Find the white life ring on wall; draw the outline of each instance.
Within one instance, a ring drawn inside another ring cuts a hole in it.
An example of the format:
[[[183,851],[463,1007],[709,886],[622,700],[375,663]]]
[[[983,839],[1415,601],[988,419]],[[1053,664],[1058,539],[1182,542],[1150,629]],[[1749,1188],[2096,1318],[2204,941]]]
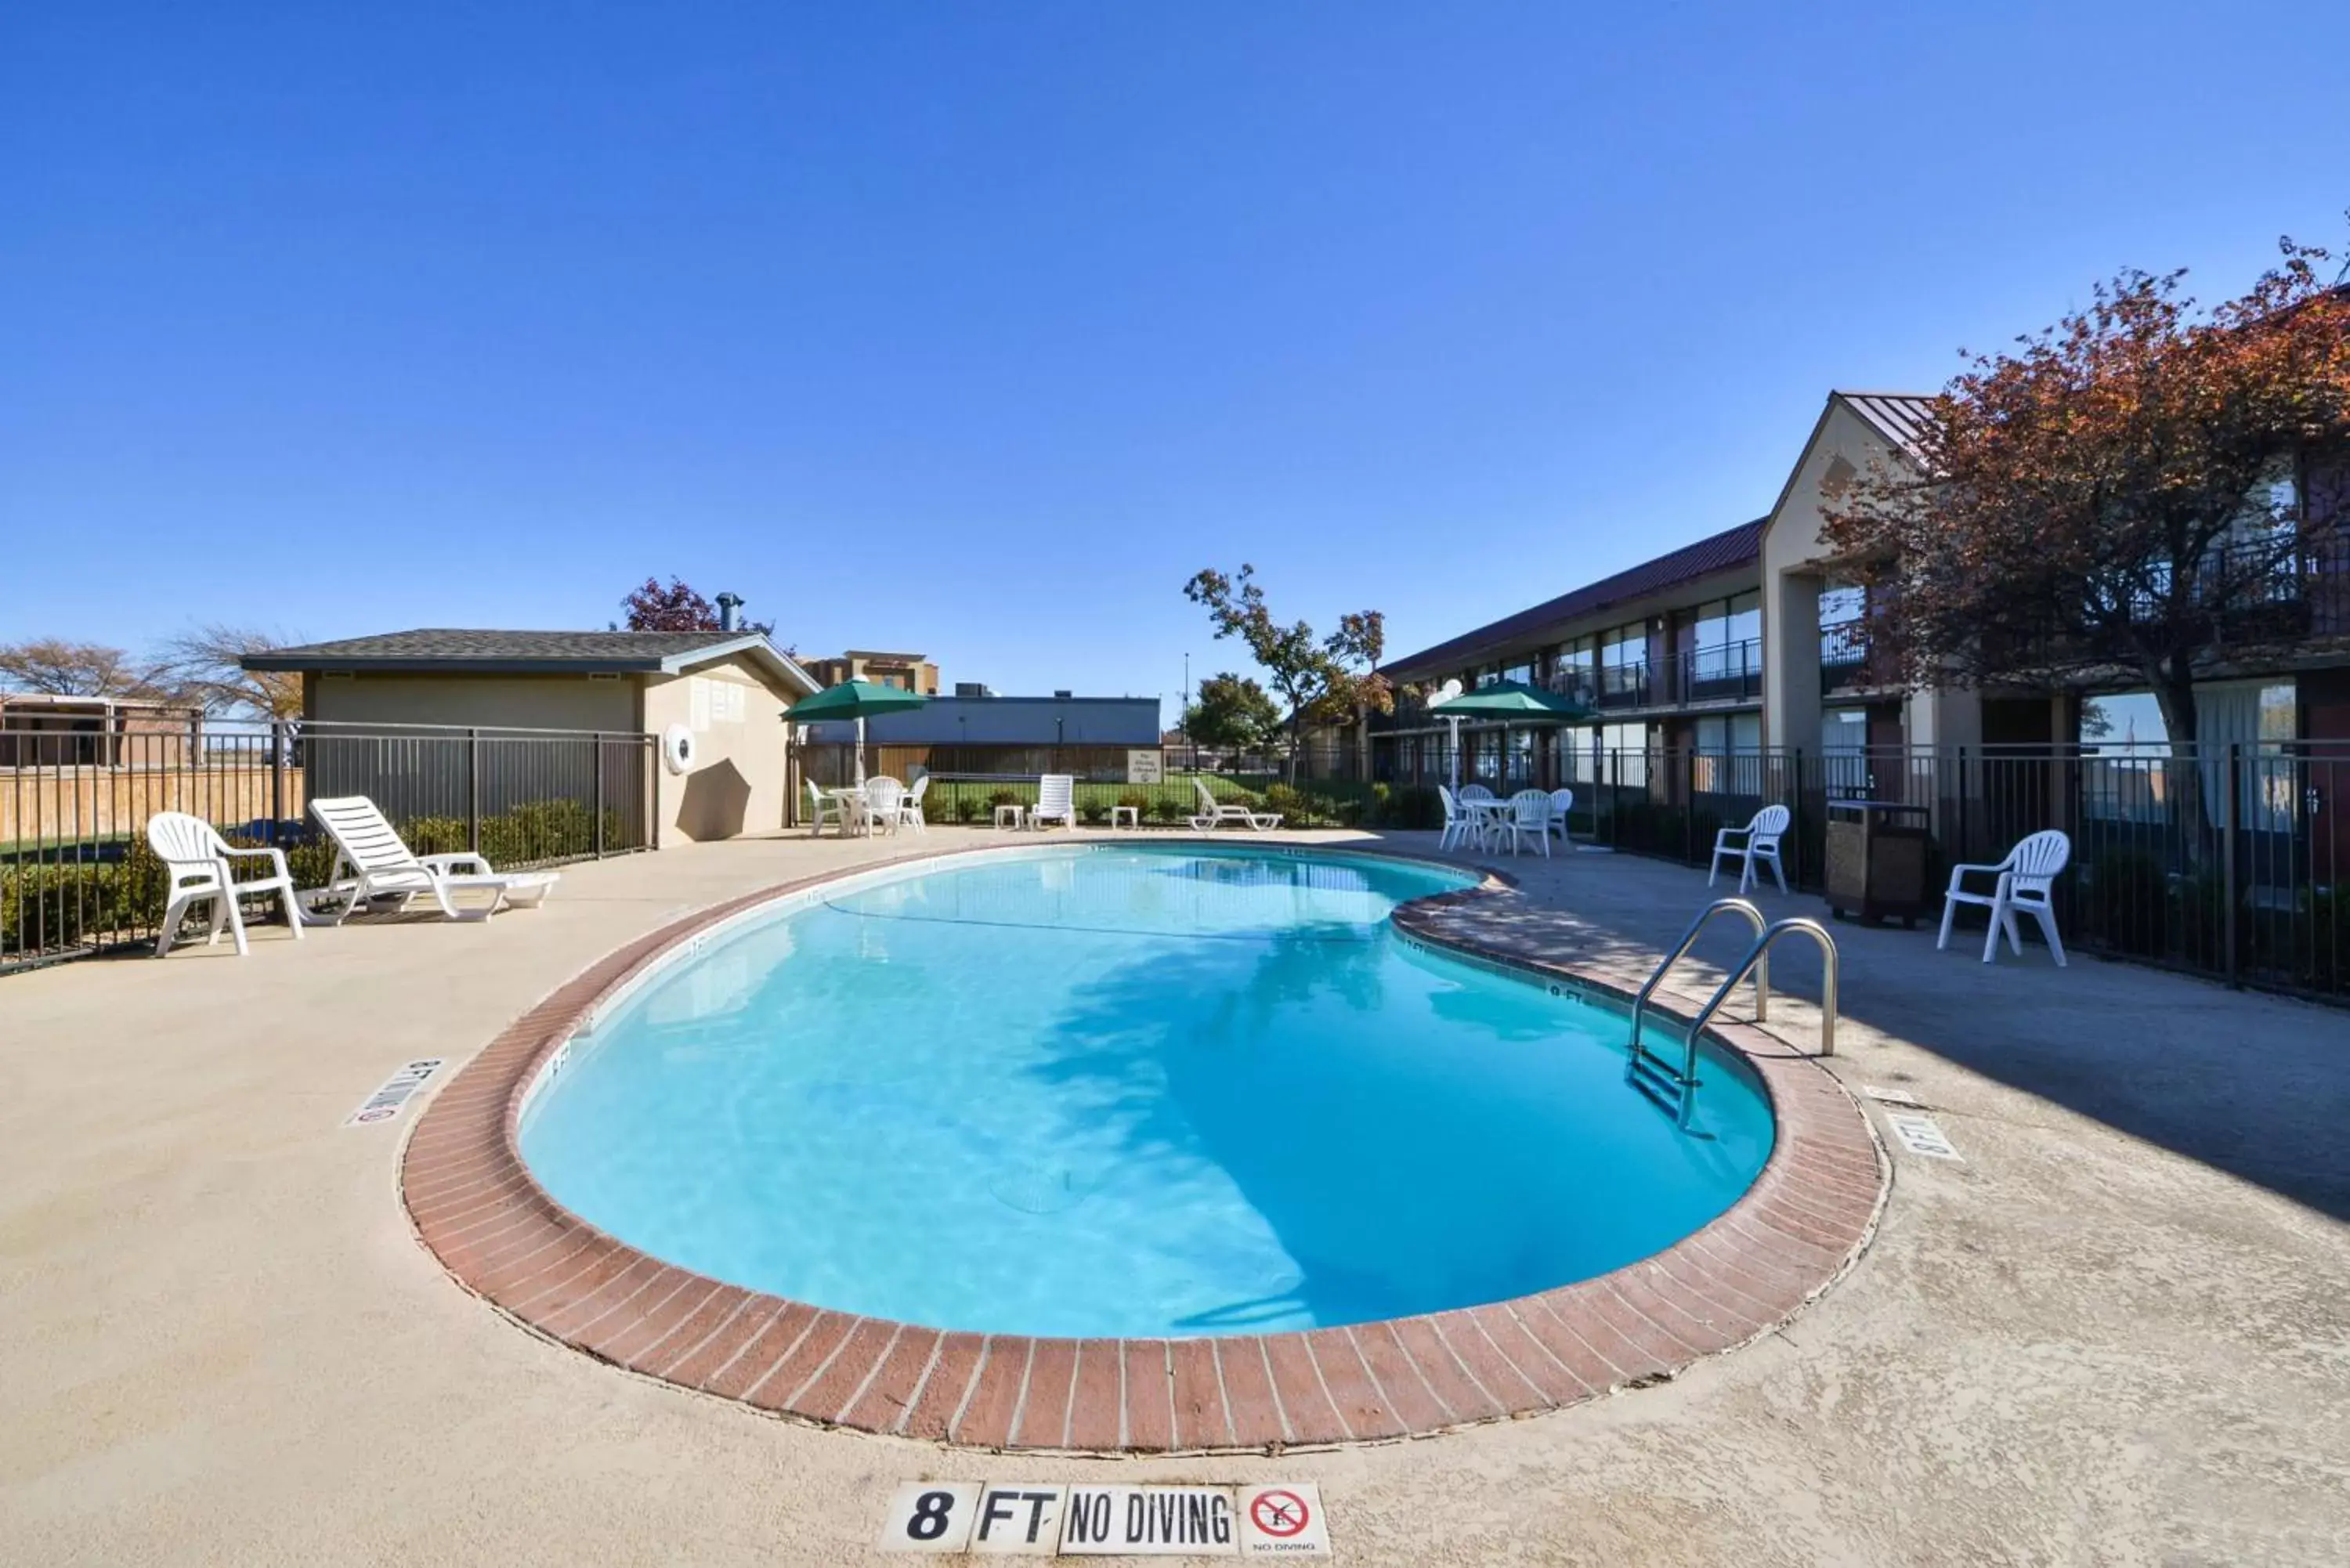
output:
[[[673,723],[667,728],[661,740],[661,753],[665,766],[671,774],[682,774],[691,767],[696,751],[696,741],[692,731],[684,723]]]

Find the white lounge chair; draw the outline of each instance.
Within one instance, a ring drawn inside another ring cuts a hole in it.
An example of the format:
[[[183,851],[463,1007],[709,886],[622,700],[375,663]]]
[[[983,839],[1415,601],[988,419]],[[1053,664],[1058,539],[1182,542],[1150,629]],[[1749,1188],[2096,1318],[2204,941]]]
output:
[[[1538,788],[1519,791],[1511,797],[1506,809],[1495,816],[1494,828],[1496,836],[1506,839],[1511,854],[1516,854],[1522,845],[1530,839],[1539,846],[1544,857],[1549,857],[1550,795]]]
[[[1938,943],[1938,950],[1948,949],[1957,906],[1962,903],[1988,907],[1991,915],[1982,958],[1984,964],[1994,961],[1999,939],[2003,930],[2018,957],[2022,951],[2016,915],[2019,910],[2035,917],[2057,967],[2067,966],[2051,900],[2054,880],[2068,865],[2071,850],[2069,837],[2059,830],[2046,830],[2033,834],[2018,843],[2002,861],[1994,865],[1964,864],[1953,866]],[[1988,895],[1962,890],[1962,879],[1969,873],[1995,876],[1994,890]]]
[[[167,955],[190,908],[208,899],[213,907],[206,947],[215,944],[224,923],[241,957],[249,950],[239,899],[244,897],[273,894],[280,898],[295,939],[301,939],[303,922],[284,854],[276,847],[237,849],[226,844],[210,824],[187,813],[161,812],[151,818],[145,833],[151,848],[164,863],[168,876],[167,905],[155,948],[156,958]],[[266,858],[275,875],[244,882],[234,881],[229,861],[234,857]]]
[[[372,801],[364,795],[319,799],[310,802],[309,811],[336,844],[338,852],[325,894],[328,902],[339,897],[342,905],[328,918],[339,925],[360,902],[389,895],[400,895],[401,909],[418,894],[429,895],[446,919],[484,921],[509,903],[534,908],[543,901],[560,876],[548,870],[498,874],[478,852],[458,852],[419,857],[412,852]],[[461,910],[453,896],[463,891],[490,893],[488,904]]]
[[[1259,832],[1279,827],[1283,819],[1280,814],[1256,812],[1243,805],[1219,802],[1203,781],[1195,775],[1193,781],[1201,810],[1189,820],[1194,830],[1207,832],[1224,822],[1240,822]]]
[[[918,834],[926,834],[926,822],[923,807],[923,800],[931,782],[931,776],[926,773],[915,781],[899,805],[899,818],[900,826],[912,827]]]
[[[1045,822],[1057,820],[1073,830],[1078,822],[1074,803],[1074,775],[1046,774],[1039,778],[1039,794],[1037,803],[1029,810],[1027,821],[1030,827],[1041,829]]]
[[[1754,865],[1759,861],[1768,865],[1783,895],[1788,891],[1781,861],[1781,840],[1791,821],[1791,810],[1783,805],[1765,805],[1743,828],[1721,828],[1717,833],[1707,886],[1713,887],[1724,857],[1734,857],[1742,863],[1737,892],[1743,897],[1754,881]]]
[[[1563,787],[1550,791],[1551,811],[1551,827],[1564,842],[1568,836],[1567,820],[1575,800],[1574,791]]]
[[[843,808],[839,800],[824,793],[812,779],[804,783],[809,799],[811,836],[819,836],[827,819],[832,823],[837,836],[847,832]]]

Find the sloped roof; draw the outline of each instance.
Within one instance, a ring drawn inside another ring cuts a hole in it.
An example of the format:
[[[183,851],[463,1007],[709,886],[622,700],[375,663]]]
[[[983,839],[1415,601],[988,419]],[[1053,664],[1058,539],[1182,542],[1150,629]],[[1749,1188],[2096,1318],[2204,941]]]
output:
[[[1899,451],[1913,460],[1922,461],[1919,438],[1929,422],[1934,396],[1930,394],[1877,393],[1838,391],[1831,395],[1843,400],[1854,412]]]
[[[1389,663],[1383,671],[1392,679],[1410,679],[1456,662],[1483,649],[1540,632],[1544,629],[1759,560],[1763,519],[1757,519],[1701,539],[1655,558]]]
[[[419,673],[675,673],[688,666],[744,651],[770,664],[808,693],[820,689],[808,674],[759,632],[532,631],[451,628],[423,628],[281,649],[243,659],[247,670],[302,670],[362,668],[375,671]]]

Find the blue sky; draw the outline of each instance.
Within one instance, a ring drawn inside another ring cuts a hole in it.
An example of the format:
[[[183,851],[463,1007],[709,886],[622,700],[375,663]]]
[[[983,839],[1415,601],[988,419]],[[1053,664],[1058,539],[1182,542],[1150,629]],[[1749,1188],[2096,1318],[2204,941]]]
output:
[[[0,640],[49,632],[137,646],[202,618],[321,638],[421,626],[599,627],[648,572],[739,592],[802,650],[913,647],[1000,691],[1160,693],[1242,659],[1179,593],[1192,570],[1251,560],[1284,617],[1384,608],[1397,655],[1767,509],[1830,387],[1930,389],[1974,348],[2050,320],[2119,265],[2186,266],[2212,296],[2267,265],[2278,234],[2339,244],[2350,192],[2334,63],[2350,56],[2350,8],[2335,4],[1907,6],[866,4],[798,6],[17,7],[0,73]]]

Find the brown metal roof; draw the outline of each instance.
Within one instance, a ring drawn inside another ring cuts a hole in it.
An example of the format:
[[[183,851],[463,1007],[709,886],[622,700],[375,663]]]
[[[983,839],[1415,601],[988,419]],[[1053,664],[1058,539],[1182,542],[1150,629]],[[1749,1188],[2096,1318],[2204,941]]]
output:
[[[1697,542],[1388,664],[1383,671],[1391,679],[1409,679],[1440,670],[1484,650],[1597,612],[1759,560],[1764,519],[1756,519]]]
[[[1838,391],[1834,396],[1843,400],[1868,425],[1907,456],[1922,462],[1920,438],[1930,421],[1934,395]]]

